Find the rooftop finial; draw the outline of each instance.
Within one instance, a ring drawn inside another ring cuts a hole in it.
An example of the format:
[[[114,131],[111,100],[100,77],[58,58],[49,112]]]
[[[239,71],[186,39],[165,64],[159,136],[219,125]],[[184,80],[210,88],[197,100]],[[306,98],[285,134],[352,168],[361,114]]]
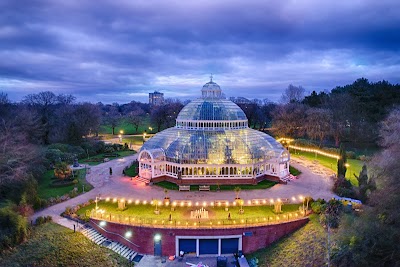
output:
[[[213,74],[211,72],[210,78],[210,82],[214,81],[213,80]]]

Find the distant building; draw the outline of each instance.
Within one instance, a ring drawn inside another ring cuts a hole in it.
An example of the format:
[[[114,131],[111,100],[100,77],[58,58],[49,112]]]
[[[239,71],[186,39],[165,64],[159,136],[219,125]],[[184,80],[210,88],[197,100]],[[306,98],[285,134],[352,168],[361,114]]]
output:
[[[164,94],[157,91],[152,92],[154,93],[149,93],[149,104],[154,105],[162,105],[164,102]]]

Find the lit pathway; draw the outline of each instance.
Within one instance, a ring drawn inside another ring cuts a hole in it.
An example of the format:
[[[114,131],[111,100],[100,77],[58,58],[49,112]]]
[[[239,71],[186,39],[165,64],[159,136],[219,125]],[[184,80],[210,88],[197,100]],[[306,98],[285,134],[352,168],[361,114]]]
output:
[[[122,176],[122,171],[124,167],[128,166],[137,158],[137,154],[114,160],[91,167],[91,173],[87,175],[87,180],[95,187],[91,191],[64,202],[54,205],[36,213],[32,216],[31,220],[35,220],[39,216],[52,216],[55,222],[73,229],[73,222],[61,217],[60,214],[69,206],[71,207],[83,203],[100,195],[101,198],[114,197],[129,199],[151,200],[153,198],[162,199],[164,195],[163,189],[156,186],[147,186],[143,183]],[[334,195],[331,191],[333,183],[328,174],[333,172],[321,166],[316,166],[310,161],[304,160],[294,157],[291,164],[302,172],[299,179],[292,181],[285,185],[281,184],[276,185],[269,189],[259,190],[242,190],[240,197],[245,200],[267,198],[289,198],[296,197],[300,195],[307,196],[311,196],[315,199],[319,198],[330,199]],[[190,200],[194,201],[213,200],[226,200],[233,201],[235,197],[235,193],[231,191],[211,192],[182,192],[169,190],[169,197],[173,200]],[[111,166],[113,170],[113,175],[109,177],[109,169]]]

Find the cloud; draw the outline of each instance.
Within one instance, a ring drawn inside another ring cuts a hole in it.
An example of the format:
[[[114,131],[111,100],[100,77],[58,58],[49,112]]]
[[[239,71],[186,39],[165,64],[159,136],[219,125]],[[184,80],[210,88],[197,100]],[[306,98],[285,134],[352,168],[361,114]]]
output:
[[[146,101],[146,94],[156,89],[164,92],[167,97],[195,98],[211,72],[215,74],[215,78],[227,95],[278,100],[282,90],[291,83],[302,86],[309,90],[324,90],[351,82],[360,77],[366,77],[373,81],[385,79],[393,83],[399,83],[400,57],[400,18],[396,12],[400,6],[399,1],[319,1],[315,0],[293,1],[210,1],[70,1],[1,1],[0,6],[0,90],[7,92],[12,99],[19,100],[24,95],[50,89],[57,93],[73,93],[80,100],[111,102],[128,102],[132,99]]]

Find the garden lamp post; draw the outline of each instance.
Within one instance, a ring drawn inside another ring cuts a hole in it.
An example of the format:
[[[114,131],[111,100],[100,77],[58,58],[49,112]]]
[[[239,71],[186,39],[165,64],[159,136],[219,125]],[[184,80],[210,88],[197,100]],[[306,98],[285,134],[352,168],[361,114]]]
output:
[[[95,206],[97,212],[98,208],[98,199],[100,199],[100,195],[101,194],[97,195],[95,200],[96,208]]]
[[[305,198],[303,196],[299,196],[299,199],[302,200],[303,209],[303,213],[305,216],[305,207],[304,202]]]

